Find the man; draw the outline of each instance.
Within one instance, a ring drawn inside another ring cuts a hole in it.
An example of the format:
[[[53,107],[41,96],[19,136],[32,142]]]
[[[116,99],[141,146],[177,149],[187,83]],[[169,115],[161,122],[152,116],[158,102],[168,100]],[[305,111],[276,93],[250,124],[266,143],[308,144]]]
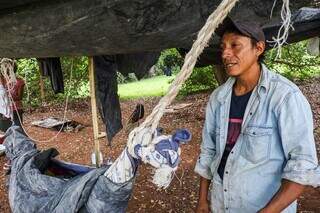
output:
[[[16,82],[11,90],[9,90],[11,96],[13,100],[13,101],[11,104],[11,109],[13,113],[13,121],[15,125],[22,126],[23,120],[23,107],[22,102],[24,90],[25,83],[24,80],[18,77],[16,77]],[[17,71],[17,65],[18,64],[14,63],[14,71],[15,75]]]
[[[4,131],[5,132],[12,124],[12,120],[15,125],[21,126],[23,124],[21,124],[23,120],[23,108],[22,101],[25,83],[23,79],[20,78],[15,76],[16,81],[13,83],[9,82],[9,84],[4,77],[0,73],[0,104],[1,102],[0,109],[0,123],[0,130]],[[14,61],[13,66],[13,71],[15,75],[17,70],[17,65]],[[3,113],[4,109],[6,113]]]
[[[194,171],[200,175],[200,191],[197,212],[233,212],[238,213],[273,212],[296,212],[296,200],[302,193],[305,185],[317,186],[320,182],[320,175],[313,134],[312,112],[306,99],[298,88],[293,83],[281,76],[268,70],[266,66],[260,62],[265,50],[265,38],[262,30],[256,23],[233,21],[229,19],[218,30],[218,34],[222,36],[221,46],[223,63],[226,71],[230,77],[226,83],[218,88],[212,93],[206,109],[206,118],[203,131],[203,139],[200,155]],[[208,197],[209,186],[211,183],[211,192]]]

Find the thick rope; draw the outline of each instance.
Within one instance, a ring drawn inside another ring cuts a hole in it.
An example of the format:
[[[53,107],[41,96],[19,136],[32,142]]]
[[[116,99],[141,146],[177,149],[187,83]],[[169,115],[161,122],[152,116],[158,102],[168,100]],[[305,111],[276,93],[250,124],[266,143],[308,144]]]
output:
[[[7,58],[3,58],[2,60],[1,58],[0,64],[1,74],[5,79],[7,83],[7,89],[10,91],[14,88],[14,84],[15,85],[17,81],[13,70],[14,68],[14,60],[9,59]]]
[[[161,99],[158,104],[153,110],[152,112],[145,120],[141,125],[130,132],[128,140],[128,145],[129,147],[136,143],[134,141],[144,140],[139,142],[145,145],[151,144],[152,139],[154,131],[155,132],[160,120],[164,113],[167,106],[171,104],[171,103],[177,95],[183,83],[188,79],[191,74],[199,56],[207,45],[211,37],[215,30],[218,26],[225,18],[231,10],[235,5],[238,0],[223,0],[217,8],[208,18],[205,25],[202,28],[198,34],[197,40],[194,43],[191,49],[186,56],[181,70],[174,81],[171,85],[167,94],[163,97]]]

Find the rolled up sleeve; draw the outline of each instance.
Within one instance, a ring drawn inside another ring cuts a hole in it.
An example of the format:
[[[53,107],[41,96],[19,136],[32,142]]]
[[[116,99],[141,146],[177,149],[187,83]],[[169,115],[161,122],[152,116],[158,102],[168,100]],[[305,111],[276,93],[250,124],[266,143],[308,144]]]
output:
[[[212,95],[207,106],[206,111],[206,117],[202,134],[202,137],[201,152],[197,161],[195,168],[195,172],[199,174],[201,176],[207,179],[212,179],[211,165],[215,156],[216,152],[215,130],[215,115],[214,110],[215,112],[213,101],[213,97]]]
[[[320,169],[318,162],[314,138],[313,131],[313,120],[310,105],[300,91],[296,91],[288,94],[279,108],[278,112],[279,118],[278,123],[283,149],[287,160],[283,172],[282,178],[304,185],[310,185],[316,187],[320,185]]]

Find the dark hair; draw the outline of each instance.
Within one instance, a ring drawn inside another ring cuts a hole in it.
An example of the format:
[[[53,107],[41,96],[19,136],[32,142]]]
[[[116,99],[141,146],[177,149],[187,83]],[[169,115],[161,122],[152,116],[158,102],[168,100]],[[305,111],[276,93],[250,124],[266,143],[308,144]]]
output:
[[[249,36],[245,35],[236,28],[234,27],[232,27],[230,28],[225,31],[224,31],[223,35],[227,33],[232,33],[242,36],[248,37]],[[251,42],[252,47],[256,47],[258,42],[257,40],[251,37],[249,37]],[[258,61],[260,63],[262,63],[264,61],[265,57],[265,51],[259,56]]]
[[[265,51],[261,53],[258,58],[258,62],[261,63],[264,61],[265,57]],[[253,38],[250,38],[252,47],[256,47],[258,42],[258,41]]]

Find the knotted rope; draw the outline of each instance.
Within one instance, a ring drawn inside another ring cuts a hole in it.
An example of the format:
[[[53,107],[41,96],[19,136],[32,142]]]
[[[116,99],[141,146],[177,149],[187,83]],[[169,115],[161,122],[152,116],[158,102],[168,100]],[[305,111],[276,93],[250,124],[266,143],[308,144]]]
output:
[[[3,77],[5,80],[7,85],[6,85],[8,90],[12,90],[17,81],[16,78],[14,71],[14,60],[13,60],[6,58],[2,58],[0,62],[0,72]]]

